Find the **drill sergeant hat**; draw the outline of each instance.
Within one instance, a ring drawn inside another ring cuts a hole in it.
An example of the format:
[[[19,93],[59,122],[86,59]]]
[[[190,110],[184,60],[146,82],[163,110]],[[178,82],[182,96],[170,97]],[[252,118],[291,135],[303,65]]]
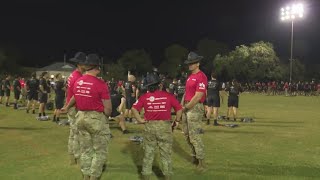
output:
[[[184,61],[184,64],[188,64],[186,65],[197,63],[201,61],[202,58],[203,60],[203,56],[200,56],[194,52],[190,52],[188,55],[187,60]]]
[[[82,52],[77,52],[74,57],[69,60],[71,62],[78,63],[76,64],[81,64],[85,62],[86,60],[86,54]]]

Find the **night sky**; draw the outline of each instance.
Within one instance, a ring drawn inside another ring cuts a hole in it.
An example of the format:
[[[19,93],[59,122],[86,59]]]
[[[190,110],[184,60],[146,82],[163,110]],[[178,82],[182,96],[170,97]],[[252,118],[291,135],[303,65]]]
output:
[[[69,59],[76,51],[95,52],[102,56],[114,59],[119,58],[127,49],[144,48],[151,54],[155,64],[159,64],[163,57],[164,48],[174,43],[180,44],[191,50],[195,50],[197,43],[200,39],[207,38],[225,43],[232,49],[237,45],[247,44],[261,40],[272,42],[280,58],[289,58],[291,24],[281,22],[279,16],[281,7],[294,2],[287,0],[202,0],[185,1],[175,0],[167,1],[163,0],[155,1],[151,0],[147,1],[132,0],[124,1],[77,1],[29,0],[28,3],[6,3],[1,5],[0,18],[1,25],[0,32],[0,47],[10,48],[20,53],[22,65],[46,65],[54,61],[63,61],[63,54],[66,53]],[[294,58],[298,57],[306,63],[319,63],[318,54],[320,46],[320,0],[301,0],[305,5],[305,17],[295,23],[294,30],[295,43]]]

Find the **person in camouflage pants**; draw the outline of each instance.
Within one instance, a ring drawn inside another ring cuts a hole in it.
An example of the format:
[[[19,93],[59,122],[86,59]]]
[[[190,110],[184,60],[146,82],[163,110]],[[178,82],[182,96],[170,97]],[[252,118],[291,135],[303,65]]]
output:
[[[202,119],[204,111],[204,108],[202,104],[198,103],[190,110],[185,113],[183,113],[182,118],[183,130],[185,137],[186,140],[191,149],[191,155],[193,158],[193,163],[197,164],[198,162],[195,161],[199,160],[203,160],[205,156],[204,149],[204,145],[202,139],[203,134],[204,132],[202,128]]]
[[[149,121],[149,122],[145,124],[144,137],[143,147],[145,154],[143,161],[142,174],[144,175],[148,175],[152,174],[152,166],[154,158],[156,147],[159,147],[160,156],[160,160],[162,165],[162,171],[165,177],[166,176],[171,176],[172,174],[172,164],[171,160],[172,148],[173,138],[171,125],[170,121]]]
[[[100,177],[102,173],[103,166],[107,160],[107,156],[108,150],[107,150],[111,135],[109,125],[104,114],[94,111],[79,111],[76,116],[77,117],[76,124],[79,132],[79,136],[81,151],[81,170],[84,175],[88,175],[91,177]]]
[[[68,141],[68,152],[70,156],[70,157],[74,157],[75,161],[70,163],[74,164],[79,162],[76,161],[79,161],[80,157],[80,146],[79,137],[79,133],[77,129],[76,123],[76,117],[75,117],[78,111],[77,110],[75,107],[71,107],[73,108],[70,108],[67,114],[70,122],[70,131]]]
[[[142,170],[143,179],[148,180],[151,178],[152,170],[152,166],[156,149],[159,148],[160,155],[160,159],[162,166],[162,172],[166,180],[170,180],[172,173],[172,167],[171,156],[172,152],[173,136],[172,131],[175,126],[181,118],[182,111],[182,107],[174,96],[174,95],[169,93],[165,91],[160,91],[160,81],[159,77],[155,74],[149,74],[147,77],[147,84],[148,92],[140,97],[136,102],[131,109],[134,115],[138,122],[145,124],[144,137],[143,143],[144,153],[143,163]],[[171,110],[173,107],[176,112],[176,116],[175,123],[171,124]],[[145,120],[142,119],[138,112],[142,110],[142,107],[145,111],[144,116]]]

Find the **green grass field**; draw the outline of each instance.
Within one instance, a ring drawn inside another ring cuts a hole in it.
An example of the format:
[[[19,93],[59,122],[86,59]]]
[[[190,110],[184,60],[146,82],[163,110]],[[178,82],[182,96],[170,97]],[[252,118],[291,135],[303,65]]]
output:
[[[240,99],[239,117],[249,116],[254,118],[256,122],[247,124],[241,123],[239,128],[216,127],[204,125],[205,131],[204,139],[206,155],[207,171],[203,173],[197,172],[195,166],[190,163],[189,149],[180,131],[175,131],[174,136],[173,155],[174,179],[186,180],[191,179],[244,179],[249,180],[254,179],[320,179],[320,97],[290,97],[243,94]],[[67,150],[68,127],[62,127],[50,122],[41,122],[36,120],[35,115],[26,114],[24,110],[14,110],[0,105],[0,180],[21,179],[25,180],[44,179],[78,180],[82,178],[79,167],[69,165]],[[116,125],[112,123],[112,132],[114,136],[110,145],[107,171],[104,172],[101,179],[119,179],[132,180],[139,179],[143,154],[141,145],[130,142],[129,137],[140,133],[143,127],[142,125],[129,124],[129,130],[133,133],[123,136]],[[154,165],[154,175],[151,179],[161,179],[159,167],[157,160]],[[224,102],[221,112],[225,115],[226,109]]]

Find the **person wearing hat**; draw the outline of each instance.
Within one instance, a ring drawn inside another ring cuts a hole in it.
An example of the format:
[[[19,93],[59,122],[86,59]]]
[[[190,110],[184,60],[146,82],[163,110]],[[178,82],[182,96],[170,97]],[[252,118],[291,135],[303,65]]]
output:
[[[186,139],[192,150],[191,154],[192,154],[193,161],[197,166],[199,170],[204,169],[204,160],[205,156],[204,149],[204,145],[202,139],[202,135],[204,132],[202,128],[202,119],[204,112],[204,108],[203,103],[206,97],[206,89],[208,84],[206,75],[199,68],[200,64],[200,60],[204,57],[198,55],[193,52],[189,52],[187,60],[183,63],[187,64],[191,73],[188,77],[186,83],[186,89],[184,97],[183,108],[183,131],[185,135]]]
[[[173,126],[178,124],[178,120],[180,120],[182,112],[182,107],[173,95],[165,91],[161,91],[159,85],[161,82],[158,76],[152,73],[147,76],[147,86],[148,92],[140,97],[134,104],[132,108],[133,115],[139,123],[145,123],[144,136],[144,141],[143,145],[144,150],[144,154],[142,171],[143,179],[150,179],[152,172],[152,166],[154,158],[156,148],[159,148],[160,154],[160,160],[162,164],[162,171],[165,177],[165,179],[169,179],[172,174],[172,164],[171,159],[173,138],[172,129]],[[171,108],[174,108],[176,112],[176,123],[171,124]],[[139,114],[142,108],[144,109],[144,121]]]
[[[95,54],[89,54],[84,64],[87,73],[77,80],[74,85],[73,90],[74,95],[71,99],[69,103],[63,111],[68,110],[75,104],[78,110],[76,117],[76,124],[79,135],[81,155],[80,163],[81,165],[81,170],[85,180],[96,180],[101,176],[103,168],[107,158],[107,149],[111,134],[108,122],[107,124],[107,119],[111,114],[112,110],[112,106],[110,98],[109,90],[105,82],[97,77],[101,70],[99,57]]]
[[[68,151],[70,159],[70,165],[77,164],[80,157],[80,146],[78,136],[78,132],[75,124],[75,120],[76,120],[75,116],[77,112],[77,108],[75,107],[71,107],[67,114],[70,122],[70,131],[68,139]],[[77,68],[71,73],[67,80],[67,84],[66,99],[65,106],[69,103],[73,95],[74,95],[73,90],[75,82],[80,78],[85,71],[85,68],[84,63],[86,60],[86,54],[82,52],[77,52],[74,57],[69,60],[74,63],[75,63]]]

